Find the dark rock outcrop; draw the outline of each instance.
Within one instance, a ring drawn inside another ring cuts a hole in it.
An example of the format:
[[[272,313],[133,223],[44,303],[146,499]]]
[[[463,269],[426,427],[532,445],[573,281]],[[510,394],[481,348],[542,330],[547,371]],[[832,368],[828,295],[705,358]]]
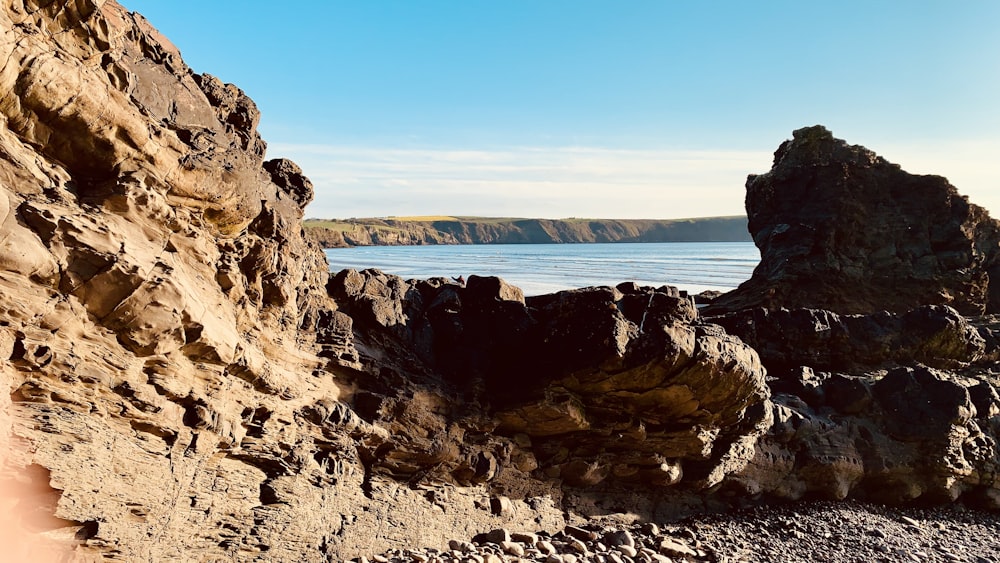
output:
[[[788,499],[812,498],[843,499],[847,497],[894,504],[916,501],[927,503],[951,502],[961,497],[971,504],[996,509],[999,504],[997,470],[1000,452],[997,447],[998,425],[997,374],[977,373],[970,377],[919,366],[895,368],[887,372],[857,375],[808,373],[802,382],[809,388],[800,393],[808,402],[794,395],[778,394],[774,397],[773,425],[756,444],[755,456],[744,472],[731,476],[728,483],[737,486],[743,494],[763,494]]]
[[[981,208],[971,203],[942,177],[910,175],[862,146],[849,145],[819,125],[798,130],[776,150],[773,167],[768,173],[748,177],[746,201],[750,232],[761,253],[761,261],[750,280],[712,303],[711,311],[722,312],[761,306],[771,309],[783,307],[823,309],[845,314],[887,311],[903,312],[922,305],[946,304],[966,315],[1000,311],[1000,280],[1000,257],[1000,226]]]
[[[454,482],[502,480],[493,465],[524,473],[521,480],[562,480],[573,486],[592,486],[607,480],[672,485],[683,482],[697,489],[713,485],[740,466],[729,446],[753,437],[766,426],[764,374],[753,351],[715,326],[698,322],[693,302],[670,288],[593,288],[524,299],[520,291],[495,278],[470,277],[465,288],[439,280],[409,282],[374,270],[344,270],[331,279],[330,290],[345,312],[354,318],[359,350],[379,350],[378,357],[362,357],[362,363],[397,372],[397,377],[356,381],[380,407],[367,410],[372,422],[391,429],[399,420],[385,404],[396,401],[401,387],[418,385],[422,390],[404,393],[428,395],[428,389],[451,389],[453,396],[427,402],[430,411],[411,401],[407,420],[433,425],[434,431],[416,432],[409,428],[410,440],[382,449],[373,463],[395,475],[428,472]],[[493,436],[470,441],[468,433],[448,432],[448,426],[473,427],[469,419],[486,417]],[[424,378],[405,380],[402,373],[424,373]],[[459,405],[476,405],[474,412],[460,412]],[[492,448],[475,451],[477,442]]]
[[[988,344],[981,331],[950,307],[929,305],[901,314],[883,312],[867,315],[840,315],[827,311],[810,309],[772,310],[757,308],[710,318],[731,333],[739,337],[757,351],[772,376],[778,376],[800,366],[808,366],[817,370],[864,371],[919,362],[929,366],[947,369],[966,367],[975,362],[996,361],[998,352],[995,342]]]

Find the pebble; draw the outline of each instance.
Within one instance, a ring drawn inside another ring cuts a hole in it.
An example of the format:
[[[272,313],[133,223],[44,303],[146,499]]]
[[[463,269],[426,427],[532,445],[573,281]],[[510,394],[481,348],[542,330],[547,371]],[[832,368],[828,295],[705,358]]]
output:
[[[603,538],[603,543],[609,547],[613,547],[625,545],[631,547],[635,547],[635,540],[630,532],[623,530],[617,530],[605,534]]]
[[[976,563],[1000,563],[1000,514],[964,509],[954,506],[902,509],[844,501],[763,506],[725,514],[705,515],[667,524],[642,523],[629,526],[606,525],[596,521],[565,528],[553,534],[495,529],[476,535],[473,542],[455,539],[448,542],[449,551],[441,552],[431,549],[400,549],[353,561],[384,563],[503,563],[521,561],[556,563],[655,563],[813,561],[818,553],[826,563],[855,563],[859,561],[968,561]]]
[[[534,533],[511,533],[511,541],[518,542],[530,545],[533,545],[539,541],[538,535]]]
[[[519,557],[523,557],[525,554],[525,550],[522,544],[517,542],[509,541],[505,541],[500,544],[501,549],[507,554],[512,555]]]
[[[590,552],[587,546],[584,542],[580,540],[575,538],[571,538],[567,545],[574,551],[581,554],[586,554]]]
[[[546,555],[555,554],[556,550],[554,546],[551,542],[543,540],[535,542],[535,546],[541,553]]]
[[[671,556],[692,557],[696,556],[696,552],[685,544],[673,539],[665,538],[659,544],[658,549],[660,554]]]
[[[628,545],[617,545],[616,550],[625,555],[629,557],[635,557],[638,553],[636,549],[632,546]]]

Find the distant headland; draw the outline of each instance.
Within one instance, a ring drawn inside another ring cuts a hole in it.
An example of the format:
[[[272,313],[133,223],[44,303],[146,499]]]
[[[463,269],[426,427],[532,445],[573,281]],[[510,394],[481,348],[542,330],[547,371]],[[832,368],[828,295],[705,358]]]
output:
[[[409,217],[356,218],[328,220],[308,219],[303,223],[309,236],[325,248],[334,248],[356,246],[375,246],[457,244],[520,244],[630,242],[726,242],[752,241],[747,228],[747,216],[729,216],[663,220],[643,219],[599,219],[577,218],[556,219],[447,216],[415,216]]]

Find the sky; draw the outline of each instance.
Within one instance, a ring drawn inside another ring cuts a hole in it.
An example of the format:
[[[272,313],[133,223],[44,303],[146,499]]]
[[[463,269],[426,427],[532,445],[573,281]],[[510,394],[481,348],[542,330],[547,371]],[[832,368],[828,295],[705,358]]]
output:
[[[798,128],[820,123],[851,144],[862,144],[912,173],[945,175],[968,198],[1000,218],[1000,3],[994,0],[838,0],[834,1],[652,0],[303,0],[292,4],[247,0],[120,0],[127,9],[141,13],[178,47],[190,68],[240,86],[258,105],[269,158],[287,157],[298,163],[315,184],[315,199],[306,210],[307,217],[328,218],[424,215],[462,215],[515,217],[674,218],[743,214],[746,175],[769,170],[774,150]]]

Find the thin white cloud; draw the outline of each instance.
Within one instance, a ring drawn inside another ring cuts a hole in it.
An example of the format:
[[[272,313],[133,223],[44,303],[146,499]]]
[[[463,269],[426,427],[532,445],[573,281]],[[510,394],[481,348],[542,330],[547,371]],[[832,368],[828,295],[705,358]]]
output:
[[[540,148],[536,147],[490,150],[385,149],[319,145],[272,145],[270,152],[296,160],[316,186],[316,199],[306,213],[314,217],[334,217],[437,214],[542,217],[666,218],[743,213],[743,184],[748,173],[765,171],[770,165],[771,153],[750,151],[705,151],[621,150],[587,147]]]
[[[410,149],[315,145],[274,144],[269,152],[296,160],[316,186],[316,198],[307,211],[307,216],[328,218],[400,215],[465,215],[533,217],[670,218],[743,214],[746,175],[765,172],[771,167],[771,151],[624,150],[590,147],[531,147],[496,150]],[[992,164],[1000,146],[972,142],[933,146],[919,145],[881,147],[880,154],[909,172],[945,175],[970,200],[1000,215],[1000,168]]]

